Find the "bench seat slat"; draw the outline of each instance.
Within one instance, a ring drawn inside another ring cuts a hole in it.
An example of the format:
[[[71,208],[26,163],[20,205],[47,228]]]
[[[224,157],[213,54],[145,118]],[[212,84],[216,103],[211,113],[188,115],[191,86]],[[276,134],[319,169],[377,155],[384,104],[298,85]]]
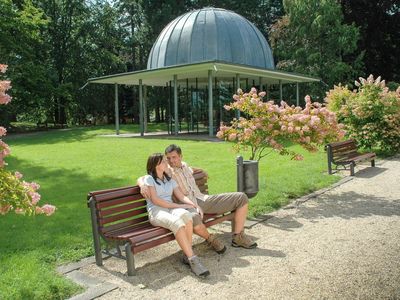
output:
[[[139,240],[139,242],[153,238],[155,238],[166,234],[171,233],[171,231],[167,229],[160,227],[148,226],[139,230],[136,230],[124,233],[119,235],[118,238],[121,238],[125,240],[134,238],[135,237],[142,237],[146,236],[148,237],[141,239],[143,240]]]
[[[119,230],[115,232],[109,233],[106,236],[113,239],[120,239],[127,240],[133,238],[137,236],[147,235],[147,236],[144,240],[148,239],[152,237],[156,237],[160,235],[169,233],[170,231],[167,229],[160,227],[154,226],[149,223],[147,223],[143,225],[145,226],[139,226],[131,228],[126,228]]]
[[[132,250],[133,254],[136,254],[143,251],[154,247],[165,243],[171,241],[175,239],[175,238],[171,231],[171,234],[164,236],[161,238],[155,239],[139,245],[132,247]]]
[[[144,242],[149,240],[161,237],[165,235],[171,234],[173,233],[169,230],[165,228],[161,227],[155,227],[151,230],[140,232],[130,237],[129,238],[133,246],[137,246],[136,245]]]
[[[125,226],[110,230],[106,230],[103,234],[107,237],[113,238],[117,238],[120,236],[124,235],[128,232],[133,232],[138,231],[142,229],[151,228],[153,227],[147,219],[146,221],[142,223],[138,223],[125,225]]]
[[[368,160],[377,156],[373,153],[367,153],[365,154],[361,154],[357,156],[345,158],[344,159],[340,161],[335,161],[339,164],[349,164],[353,162],[360,162],[364,160]]]
[[[220,215],[217,216],[217,218],[207,219],[209,220],[204,221],[205,226],[208,227],[212,226],[216,224],[220,223],[224,221],[232,220],[234,216],[234,212],[230,213],[229,213],[222,216]]]

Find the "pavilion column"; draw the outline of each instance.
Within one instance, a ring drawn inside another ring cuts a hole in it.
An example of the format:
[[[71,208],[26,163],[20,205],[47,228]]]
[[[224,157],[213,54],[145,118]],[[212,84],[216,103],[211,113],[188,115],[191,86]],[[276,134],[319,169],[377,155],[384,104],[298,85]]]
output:
[[[283,81],[279,80],[279,84],[280,94],[280,101],[284,100],[283,99],[283,95],[282,82]]]
[[[147,119],[147,89],[147,85],[144,85],[143,88],[143,121],[144,132],[146,133],[148,131],[147,124],[148,126]]]
[[[209,135],[211,138],[214,134],[213,125],[213,93],[212,74],[212,70],[208,70],[208,99],[209,115]]]
[[[260,93],[263,89],[262,88],[262,77],[259,77],[259,91]]]
[[[116,135],[119,135],[119,110],[118,89],[118,84],[115,84],[115,123]]]
[[[177,75],[175,75],[173,76],[174,80],[174,134],[177,135],[178,135],[179,126],[178,113],[178,88],[177,79]]]
[[[235,93],[236,95],[237,91],[240,87],[240,75],[238,72],[236,75],[236,89]],[[236,110],[236,118],[239,119],[240,117],[240,111],[238,110]]]
[[[296,86],[296,106],[299,106],[299,84],[297,81]]]
[[[139,79],[139,115],[140,131],[140,135],[143,136],[144,134],[143,116],[143,90],[142,79]]]

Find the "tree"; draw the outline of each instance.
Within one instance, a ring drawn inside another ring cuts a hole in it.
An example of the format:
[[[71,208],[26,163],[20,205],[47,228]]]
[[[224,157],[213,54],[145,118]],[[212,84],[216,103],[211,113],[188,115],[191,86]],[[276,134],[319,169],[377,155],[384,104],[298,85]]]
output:
[[[0,56],[5,62],[11,66],[9,69],[9,76],[13,83],[13,102],[5,107],[0,108],[0,116],[7,127],[11,121],[15,121],[18,115],[22,114],[31,119],[40,119],[47,105],[47,101],[48,93],[51,89],[49,71],[44,63],[46,48],[42,38],[41,33],[47,25],[48,21],[41,10],[34,6],[31,1],[27,0],[18,1],[4,0],[0,0],[1,21],[0,24]]]
[[[353,23],[359,28],[360,36],[358,43],[359,49],[365,52],[364,62],[368,74],[374,74],[379,75],[389,81],[393,81],[400,82],[400,74],[398,71],[400,68],[400,8],[400,2],[397,0],[380,0],[376,1],[362,0],[341,0],[342,8],[345,20],[348,25]]]
[[[357,75],[361,73],[363,53],[356,50],[359,37],[357,26],[344,24],[343,16],[340,5],[334,0],[309,0],[305,1],[297,0],[284,0],[284,7],[286,14],[271,27],[270,34],[271,43],[277,62],[277,68],[288,71],[303,73],[321,78],[329,87],[338,82],[346,83]],[[319,96],[323,95],[324,87],[314,85],[312,93]]]

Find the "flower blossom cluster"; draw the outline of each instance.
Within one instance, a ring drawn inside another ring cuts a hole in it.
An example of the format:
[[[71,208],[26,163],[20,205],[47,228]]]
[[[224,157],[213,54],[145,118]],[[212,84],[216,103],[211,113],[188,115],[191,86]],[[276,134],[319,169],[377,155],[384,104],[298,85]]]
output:
[[[355,139],[359,145],[366,148],[377,147],[385,151],[392,153],[398,152],[400,148],[400,87],[395,91],[390,91],[386,86],[385,81],[378,77],[375,79],[371,74],[367,79],[361,78],[354,83],[359,89],[351,91],[346,87],[336,86],[327,93],[326,102],[331,109],[337,112],[338,119],[344,124],[349,137]]]
[[[6,135],[7,131],[4,127],[0,126],[0,215],[4,215],[12,211],[18,214],[30,215],[39,214],[44,214],[48,216],[52,215],[55,211],[56,207],[52,205],[46,204],[41,207],[37,205],[41,197],[37,191],[40,187],[38,183],[21,181],[23,175],[18,172],[12,173],[4,168],[7,164],[4,160],[5,157],[10,154],[10,147],[1,138]],[[5,93],[6,91],[11,88],[10,81],[0,81],[0,104],[6,104],[11,101],[11,97]],[[4,73],[7,69],[7,65],[0,64],[0,73]]]
[[[283,145],[282,141],[288,141],[299,144],[309,151],[317,151],[319,146],[330,141],[336,140],[340,140],[344,135],[343,125],[339,124],[336,119],[336,115],[321,104],[317,102],[312,102],[308,95],[305,99],[306,103],[305,108],[290,106],[283,101],[278,105],[272,101],[262,102],[266,92],[257,93],[257,89],[253,88],[248,94],[239,89],[237,93],[233,97],[234,101],[225,107],[226,110],[238,110],[245,116],[238,119],[234,119],[229,126],[221,125],[216,137],[229,141],[234,142],[234,147],[236,151],[249,149],[251,153],[250,159],[255,159],[259,160],[271,151],[266,151],[268,148],[276,151],[283,155],[289,155],[296,160],[301,160],[303,156],[288,149]]]
[[[11,97],[5,92],[11,88],[10,81],[4,80],[2,81],[0,81],[0,104],[7,104],[11,101]],[[0,73],[5,73],[7,69],[7,65],[1,64],[0,65]]]

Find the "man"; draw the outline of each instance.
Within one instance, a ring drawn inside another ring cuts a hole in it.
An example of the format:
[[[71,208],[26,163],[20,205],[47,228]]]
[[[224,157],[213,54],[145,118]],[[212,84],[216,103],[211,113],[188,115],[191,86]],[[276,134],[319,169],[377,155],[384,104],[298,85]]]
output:
[[[216,214],[224,213],[230,211],[235,211],[234,216],[234,226],[232,234],[232,246],[250,249],[254,248],[258,245],[248,237],[244,232],[244,226],[248,211],[248,198],[244,193],[238,192],[226,193],[211,195],[206,195],[202,194],[196,185],[192,169],[186,163],[182,161],[182,149],[173,143],[164,150],[168,161],[172,178],[177,182],[184,195],[197,205],[198,214],[194,209],[193,220],[193,229],[194,233],[204,238],[213,249],[218,253],[224,253],[226,249],[225,245],[214,235],[209,233],[202,221],[202,217],[203,213]],[[140,178],[138,181],[142,194],[146,197],[147,191]]]

